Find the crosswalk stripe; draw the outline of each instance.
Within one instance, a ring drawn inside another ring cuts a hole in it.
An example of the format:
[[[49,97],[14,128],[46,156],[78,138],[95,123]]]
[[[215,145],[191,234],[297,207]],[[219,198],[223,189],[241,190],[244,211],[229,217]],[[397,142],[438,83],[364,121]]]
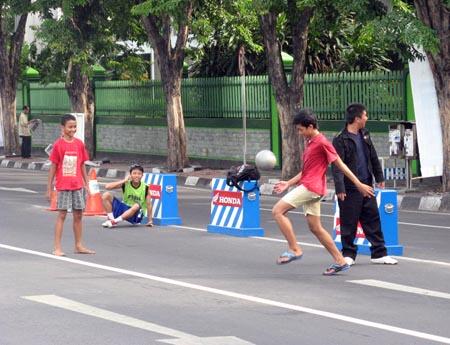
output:
[[[439,298],[450,299],[450,294],[442,292],[437,291],[418,288],[411,286],[404,285],[393,283],[378,280],[368,279],[363,280],[350,280],[347,282],[368,286],[375,287],[404,292],[410,293]]]

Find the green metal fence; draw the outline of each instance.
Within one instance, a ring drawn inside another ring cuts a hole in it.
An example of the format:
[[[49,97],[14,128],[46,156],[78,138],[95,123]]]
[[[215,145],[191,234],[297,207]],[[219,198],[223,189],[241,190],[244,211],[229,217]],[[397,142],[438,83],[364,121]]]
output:
[[[16,113],[19,114],[23,110],[25,95],[23,94],[24,90],[23,85],[22,83],[18,83],[16,89]]]
[[[366,105],[371,120],[402,120],[406,119],[406,103],[405,86],[406,72],[358,72],[356,73],[324,74],[306,75],[304,91],[304,105],[313,109],[318,116],[320,120],[342,120],[344,117],[344,112],[347,105],[353,102],[359,102]]]
[[[304,106],[310,107],[318,114],[319,120],[342,120],[346,106],[352,102],[362,102],[368,107],[370,120],[389,120],[394,121],[406,119],[405,72],[359,72],[353,73],[305,75]],[[164,96],[161,81],[132,82],[128,81],[95,81],[96,115],[105,118],[111,117],[120,118],[144,118],[162,119],[166,116]],[[241,119],[241,82],[239,77],[225,77],[223,78],[200,78],[182,79],[182,100],[184,115],[187,119]],[[70,102],[63,83],[54,83],[43,85],[33,81],[29,87],[31,105],[33,114],[45,114],[56,115],[70,111]],[[247,76],[245,80],[247,113],[248,119],[271,119],[271,90],[267,76]]]
[[[30,103],[33,116],[40,114],[51,115],[63,114],[70,111],[71,107],[70,102],[64,83],[57,83],[41,84],[37,82],[33,82],[29,84],[30,90]]]
[[[242,118],[241,87],[241,77],[227,77],[225,78],[200,78],[184,79],[182,83],[182,101],[185,118]],[[270,119],[270,97],[268,80],[268,76],[247,76],[245,79],[246,103],[246,114],[248,118],[255,119]]]
[[[122,81],[95,81],[95,88],[96,115],[105,116],[145,117],[158,118],[165,117],[165,100],[161,81],[134,82],[120,80]]]

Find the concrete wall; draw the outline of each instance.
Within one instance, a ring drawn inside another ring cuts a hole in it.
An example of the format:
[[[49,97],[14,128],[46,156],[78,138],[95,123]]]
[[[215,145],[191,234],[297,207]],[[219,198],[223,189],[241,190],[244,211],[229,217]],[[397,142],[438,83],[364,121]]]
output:
[[[120,126],[112,125],[99,125],[97,128],[97,150],[102,151],[125,152],[143,153],[161,155],[165,155],[167,151],[167,131],[165,127]],[[230,160],[242,158],[244,142],[242,130],[237,129],[209,128],[187,127],[188,156],[195,157],[213,159],[225,159]],[[247,132],[247,150],[249,159],[253,159],[257,152],[261,150],[270,148],[270,132],[267,130],[249,129]]]
[[[167,149],[167,132],[165,127],[152,127],[117,125],[97,125],[97,150],[102,152],[135,153],[154,155],[166,155]],[[241,160],[244,142],[241,129],[207,128],[187,127],[188,153],[190,157],[210,159]],[[247,132],[247,160],[253,160],[257,152],[264,149],[270,149],[270,130],[250,129]],[[39,146],[44,147],[56,140],[60,134],[60,125],[55,123],[43,123],[33,135],[33,146]],[[388,137],[387,133],[371,133],[372,139],[380,157],[385,157],[389,155]],[[328,139],[332,140],[335,132],[324,132]]]

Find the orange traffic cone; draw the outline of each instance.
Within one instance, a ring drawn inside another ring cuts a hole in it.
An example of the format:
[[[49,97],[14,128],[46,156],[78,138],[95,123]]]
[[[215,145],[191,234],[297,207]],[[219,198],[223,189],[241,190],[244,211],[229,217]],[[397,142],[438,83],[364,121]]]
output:
[[[102,199],[99,186],[97,179],[96,170],[92,168],[89,174],[89,187],[90,193],[88,196],[85,210],[83,214],[87,216],[102,215],[107,215],[103,208]]]
[[[46,209],[48,210],[51,211],[57,211],[57,192],[55,188],[54,188],[51,193],[50,202],[50,207]]]

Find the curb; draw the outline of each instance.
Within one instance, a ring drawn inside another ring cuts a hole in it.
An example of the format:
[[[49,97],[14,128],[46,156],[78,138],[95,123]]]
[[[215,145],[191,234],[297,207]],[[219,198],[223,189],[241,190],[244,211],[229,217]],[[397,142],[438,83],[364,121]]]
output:
[[[398,194],[398,208],[402,210],[444,212],[450,212],[450,194],[431,196],[425,196],[402,194]],[[8,168],[28,170],[48,171],[50,166],[48,163],[38,162],[24,162],[5,159],[0,159],[0,168]],[[192,187],[210,188],[211,180],[213,179],[193,176],[177,176],[177,184]],[[110,169],[91,167],[95,169],[98,177],[115,178],[125,178],[126,171],[110,168]],[[275,195],[273,191],[275,180],[269,180],[268,183],[262,183],[260,186],[260,193],[264,195]],[[330,190],[322,199],[322,201],[333,201],[335,196],[334,191]]]

